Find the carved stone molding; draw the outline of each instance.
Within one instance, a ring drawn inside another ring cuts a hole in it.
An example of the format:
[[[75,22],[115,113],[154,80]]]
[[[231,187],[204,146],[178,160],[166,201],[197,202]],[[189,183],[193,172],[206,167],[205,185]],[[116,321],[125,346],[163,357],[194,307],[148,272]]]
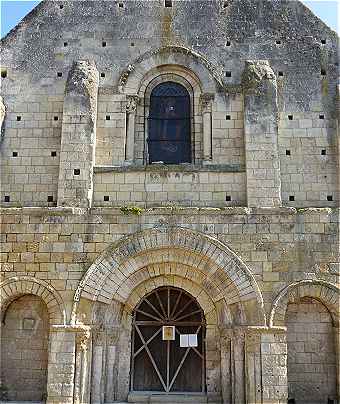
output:
[[[97,331],[93,332],[93,344],[96,346],[101,346],[105,345],[105,332],[101,330],[95,330]]]
[[[133,113],[136,111],[137,105],[138,105],[140,101],[140,97],[137,95],[127,95],[126,113]]]

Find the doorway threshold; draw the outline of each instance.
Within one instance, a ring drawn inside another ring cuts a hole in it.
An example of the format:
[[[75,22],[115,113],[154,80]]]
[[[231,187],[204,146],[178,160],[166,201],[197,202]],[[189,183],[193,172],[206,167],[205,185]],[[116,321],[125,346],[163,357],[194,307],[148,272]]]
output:
[[[171,393],[147,392],[143,392],[139,393],[130,393],[128,397],[128,403],[137,403],[160,404],[166,403],[171,404],[181,404],[190,403],[199,404],[208,403],[208,398],[206,394],[198,393]]]

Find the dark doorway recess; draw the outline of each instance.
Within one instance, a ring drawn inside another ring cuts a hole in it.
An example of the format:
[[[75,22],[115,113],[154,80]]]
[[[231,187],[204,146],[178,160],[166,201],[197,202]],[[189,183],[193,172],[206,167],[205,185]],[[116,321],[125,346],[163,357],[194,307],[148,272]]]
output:
[[[205,393],[205,320],[203,312],[194,298],[183,290],[172,287],[162,287],[155,290],[144,298],[134,311],[133,316],[132,345],[131,388],[132,392],[140,391],[166,393]],[[180,334],[197,334],[198,345],[194,347],[180,347]],[[175,326],[175,340],[162,340],[162,326]]]

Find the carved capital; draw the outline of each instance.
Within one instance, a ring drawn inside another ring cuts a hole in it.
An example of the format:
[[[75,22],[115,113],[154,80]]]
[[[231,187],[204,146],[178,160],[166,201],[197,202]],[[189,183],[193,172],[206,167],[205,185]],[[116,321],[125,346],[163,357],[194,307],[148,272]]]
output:
[[[79,330],[76,335],[76,344],[77,350],[79,350],[86,351],[88,347],[88,344],[90,336],[90,331],[88,330]]]
[[[119,329],[117,328],[118,329],[113,329],[108,331],[107,334],[107,345],[110,346],[116,345],[118,341],[119,335]]]
[[[103,331],[98,331],[100,330],[93,332],[93,344],[96,346],[103,346],[105,343],[105,332]]]
[[[202,93],[200,99],[202,109],[202,113],[211,112],[212,105],[212,101],[214,100],[215,95],[212,93]]]
[[[140,98],[138,95],[127,95],[126,113],[131,113],[135,112],[138,104],[139,104]]]

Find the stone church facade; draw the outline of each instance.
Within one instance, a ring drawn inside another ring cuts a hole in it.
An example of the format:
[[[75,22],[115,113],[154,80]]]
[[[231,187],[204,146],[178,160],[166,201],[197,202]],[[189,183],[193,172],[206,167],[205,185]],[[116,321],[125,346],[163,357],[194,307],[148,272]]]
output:
[[[125,0],[59,1],[45,0],[1,41],[1,256],[1,359],[0,400],[55,403],[120,403],[329,404],[339,403],[339,300],[339,137],[338,37],[298,1],[272,0]]]

